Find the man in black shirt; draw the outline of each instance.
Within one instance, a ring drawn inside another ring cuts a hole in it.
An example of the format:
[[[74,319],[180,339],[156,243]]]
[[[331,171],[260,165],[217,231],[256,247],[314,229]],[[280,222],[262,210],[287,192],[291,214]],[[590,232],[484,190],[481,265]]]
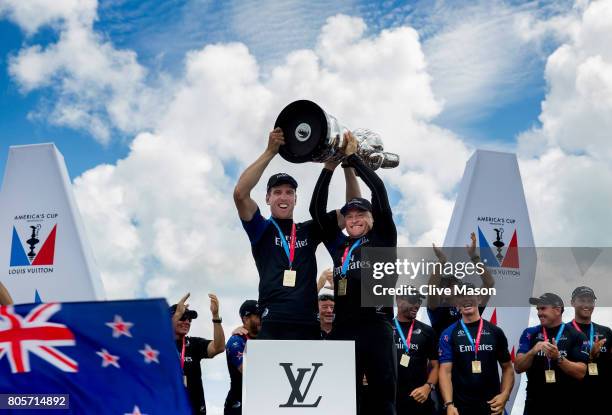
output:
[[[370,403],[378,415],[395,415],[395,401],[397,374],[397,363],[391,321],[393,317],[393,306],[361,307],[362,290],[361,267],[366,268],[366,264],[362,264],[361,248],[365,246],[395,248],[397,244],[397,234],[387,193],[383,181],[356,154],[357,142],[354,136],[349,133],[345,136],[347,145],[344,151],[346,157],[345,162],[352,167],[372,192],[372,202],[362,198],[354,198],[348,201],[341,210],[348,236],[342,232],[337,218],[326,214],[329,186],[333,172],[337,164],[327,162],[323,169],[316,184],[311,206],[311,215],[321,228],[336,231],[331,239],[326,239],[325,243],[334,263],[334,284],[335,316],[331,338],[335,340],[354,340],[356,348],[356,387],[358,399],[358,413],[365,414],[361,401],[364,373],[367,379]],[[395,281],[388,277],[386,283],[395,286]],[[373,280],[364,282],[370,284]]]
[[[211,311],[214,330],[213,341],[198,337],[187,336],[193,319],[197,318],[198,314],[195,310],[189,310],[186,301],[190,294],[188,292],[178,303],[170,307],[170,312],[174,329],[176,346],[183,372],[183,380],[186,386],[192,409],[193,414],[206,414],[206,408],[202,380],[200,361],[206,358],[212,358],[225,350],[225,338],[219,315],[219,302],[215,295],[209,294]]]
[[[460,320],[454,323],[443,332],[439,342],[440,365],[439,384],[447,415],[476,415],[503,414],[514,384],[514,374],[506,336],[500,328],[481,318],[477,305],[479,300],[477,296],[456,296],[456,304],[462,316]],[[501,384],[498,369],[498,362],[502,370]],[[475,288],[470,284],[464,284],[470,288]]]
[[[265,219],[262,215],[257,204],[251,197],[250,192],[258,183],[265,169],[285,142],[281,128],[277,128],[270,133],[267,148],[261,156],[242,173],[234,191],[234,200],[244,228],[248,235],[259,275],[259,305],[262,310],[262,328],[258,339],[305,339],[312,340],[320,338],[320,329],[317,319],[317,266],[315,253],[318,245],[330,230],[322,227],[312,221],[297,223],[293,222],[293,213],[297,199],[296,195],[297,181],[286,173],[274,174],[267,182],[266,203],[270,206],[271,218]],[[347,196],[359,191],[354,174],[348,168],[346,172],[347,188]],[[339,212],[333,211],[324,214],[331,220],[342,222],[343,220]]]
[[[327,294],[321,294],[318,298],[319,316],[321,335],[321,339],[327,339],[331,332],[334,319],[334,296]]]
[[[525,329],[521,337],[514,367],[517,373],[527,372],[527,385],[524,415],[536,415],[547,413],[558,415],[566,415],[581,414],[583,410],[578,410],[580,381],[586,374],[589,357],[586,338],[571,325],[562,322],[562,316],[564,309],[563,301],[558,295],[551,293],[545,293],[539,297],[530,299],[530,303],[536,306],[540,325]]]
[[[424,296],[417,295],[415,296],[397,296],[396,300],[398,311],[395,321],[395,340],[398,357],[397,408],[397,415],[433,415],[434,407],[430,395],[438,382],[438,353],[435,333],[431,327],[417,320],[416,317]]]
[[[427,300],[427,310],[429,319],[438,341],[443,330],[459,320],[461,317],[459,310],[454,306],[455,302],[453,296],[435,295],[430,295]],[[453,276],[444,276],[434,272],[430,277],[428,285],[445,288],[454,286],[462,282]],[[468,257],[476,264],[481,263],[480,257],[476,251],[476,234],[472,232],[470,236],[471,243],[467,248]],[[484,271],[481,276],[482,280],[482,288],[491,288],[495,286],[495,281],[487,267],[483,265]],[[447,263],[447,258],[444,252],[433,244],[433,251],[443,267]],[[478,297],[480,315],[482,315],[490,297],[489,295],[482,295]]]
[[[607,398],[612,382],[612,351],[610,347],[612,343],[612,330],[608,327],[594,323],[591,319],[594,310],[596,298],[594,291],[590,287],[580,286],[573,291],[571,303],[575,310],[575,317],[571,324],[575,329],[585,335],[588,341],[589,361],[586,375],[582,383],[582,390],[580,402],[578,406],[582,413],[596,413],[609,405]]]
[[[233,334],[228,340],[226,347],[226,354],[227,364],[231,382],[230,389],[225,402],[224,411],[224,415],[240,415],[242,412],[242,383],[243,359],[246,343],[249,339],[253,339],[257,337],[261,326],[260,311],[257,301],[253,300],[246,300],[240,307],[239,313],[243,323],[242,328],[244,332]]]

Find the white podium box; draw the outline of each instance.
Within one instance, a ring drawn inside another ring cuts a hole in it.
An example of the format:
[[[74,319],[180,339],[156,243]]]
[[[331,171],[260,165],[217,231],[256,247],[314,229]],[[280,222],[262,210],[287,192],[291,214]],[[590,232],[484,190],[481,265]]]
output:
[[[303,415],[354,415],[356,411],[355,374],[355,347],[353,341],[316,341],[272,340],[249,340],[246,346],[243,364],[243,415]]]

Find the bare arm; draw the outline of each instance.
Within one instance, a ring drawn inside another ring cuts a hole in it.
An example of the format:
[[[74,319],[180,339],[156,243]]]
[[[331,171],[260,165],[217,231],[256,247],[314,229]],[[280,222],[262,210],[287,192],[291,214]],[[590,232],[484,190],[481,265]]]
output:
[[[220,353],[225,351],[225,337],[223,328],[221,323],[213,323],[213,341],[208,344],[207,351],[208,357],[211,358]],[[208,294],[211,301],[211,305],[210,307],[213,319],[218,320],[219,318],[219,305],[218,298],[213,294]]]
[[[0,305],[9,305],[13,304],[13,300],[5,286],[0,282]]]
[[[582,362],[573,362],[565,358],[557,361],[558,367],[564,372],[568,375],[576,379],[581,380],[585,377],[587,369],[587,365]]]
[[[509,399],[512,389],[514,385],[514,372],[511,361],[501,364],[502,369],[501,392],[489,401],[487,401],[491,408],[491,413],[494,415],[503,415],[506,404]]]
[[[317,293],[321,291],[325,286],[326,282],[330,282],[329,288],[333,290],[333,272],[331,268],[327,268],[329,269],[324,270],[320,275],[317,282]]]
[[[443,400],[443,404],[453,401],[452,371],[452,362],[446,362],[441,364],[440,363],[439,378],[439,387]],[[458,413],[456,409],[452,404],[447,410],[447,414],[454,414]]]
[[[284,144],[284,140],[282,130],[278,127],[269,134],[268,145],[264,153],[242,173],[235,187],[233,195],[235,204],[239,214],[240,219],[246,221],[250,221],[257,210],[257,205],[250,195],[251,190],[256,186],[271,160],[275,157],[279,150],[280,145]]]
[[[429,384],[434,384],[434,385],[438,382],[438,378],[439,364],[437,360],[436,361],[432,360],[430,363],[431,369],[429,373],[428,378],[425,384],[421,386],[414,389],[409,395],[419,403],[424,403],[428,398],[431,392],[432,388]]]
[[[440,304],[440,295],[430,295],[427,299],[427,309],[434,310],[438,308]],[[441,283],[442,277],[441,275],[437,273],[436,268],[434,268],[434,272],[430,276],[428,283],[431,287],[432,286],[440,287]],[[447,262],[446,256],[442,250],[432,243],[432,246],[435,254],[439,261],[442,266]]]
[[[545,347],[546,342],[540,341],[533,346],[527,353],[518,353],[515,358],[514,367],[515,372],[519,374],[524,372],[528,370],[531,366],[533,362],[534,357]]]

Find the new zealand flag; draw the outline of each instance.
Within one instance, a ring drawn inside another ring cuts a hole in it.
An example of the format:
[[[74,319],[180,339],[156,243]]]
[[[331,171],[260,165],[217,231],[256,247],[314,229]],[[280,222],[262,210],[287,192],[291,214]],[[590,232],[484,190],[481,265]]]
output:
[[[166,301],[161,299],[121,301],[35,304],[11,306],[0,306],[0,394],[68,394],[70,408],[66,410],[36,411],[31,413],[86,414],[147,414],[190,414],[191,412],[181,373],[179,358],[173,339],[173,333]],[[24,414],[29,411],[16,409],[13,413]]]

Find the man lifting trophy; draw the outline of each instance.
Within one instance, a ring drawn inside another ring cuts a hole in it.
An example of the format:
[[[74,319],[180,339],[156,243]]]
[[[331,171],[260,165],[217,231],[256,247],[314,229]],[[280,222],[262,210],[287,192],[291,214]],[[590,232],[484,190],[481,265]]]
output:
[[[306,100],[299,100],[291,103],[282,110],[276,121],[275,126],[282,128],[285,144],[279,148],[279,154],[286,160],[293,163],[339,161],[346,157],[341,150],[345,144],[344,132],[349,130],[342,126],[335,117],[327,113],[314,102]],[[358,143],[357,155],[373,170],[380,168],[393,168],[399,164],[399,156],[393,153],[385,152],[382,141],[379,135],[369,130],[363,129],[357,129],[352,132]]]

